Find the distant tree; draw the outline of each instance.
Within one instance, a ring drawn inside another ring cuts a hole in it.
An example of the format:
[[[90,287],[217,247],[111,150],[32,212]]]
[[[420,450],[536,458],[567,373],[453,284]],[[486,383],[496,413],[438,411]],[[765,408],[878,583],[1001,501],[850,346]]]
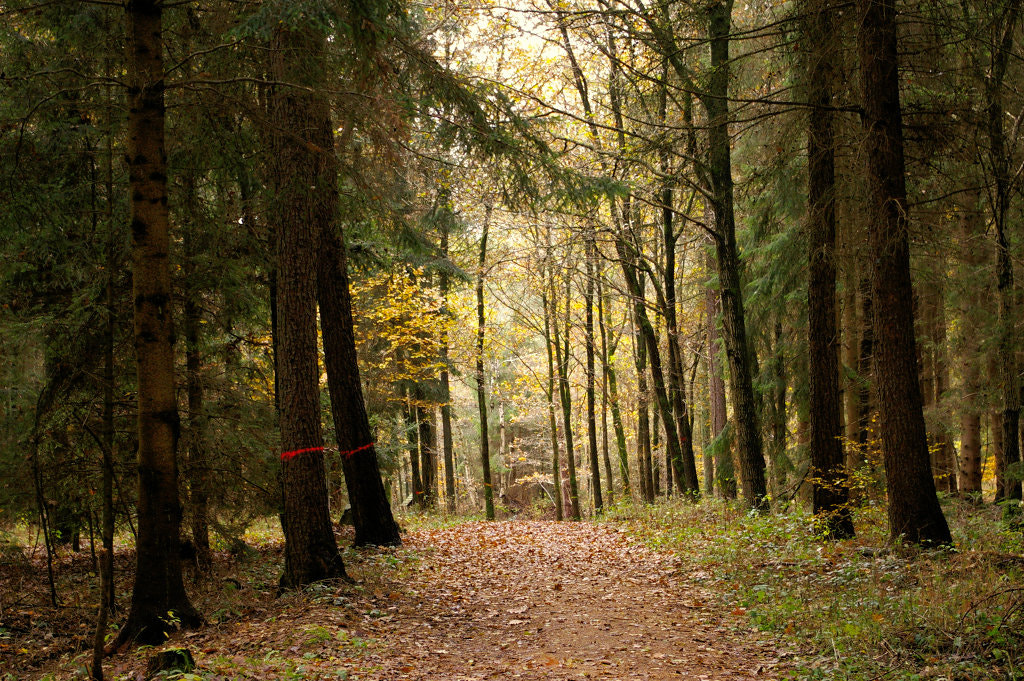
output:
[[[491,521],[495,518],[493,489],[490,462],[489,432],[487,414],[487,402],[484,367],[484,347],[486,328],[485,324],[484,285],[486,270],[487,243],[493,207],[490,203],[486,205],[480,241],[476,283],[477,338],[476,347],[476,371],[475,375],[478,412],[479,416],[480,450],[486,518]]]

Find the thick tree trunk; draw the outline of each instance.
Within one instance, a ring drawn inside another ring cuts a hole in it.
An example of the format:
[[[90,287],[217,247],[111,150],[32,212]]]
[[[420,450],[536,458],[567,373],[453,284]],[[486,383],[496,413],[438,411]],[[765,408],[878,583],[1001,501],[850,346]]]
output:
[[[179,537],[182,512],[178,495],[177,447],[180,425],[175,390],[171,281],[169,260],[169,220],[167,198],[162,20],[162,5],[154,0],[131,0],[127,7],[129,47],[129,112],[126,152],[129,165],[129,189],[131,217],[134,330],[138,384],[138,535],[136,549],[136,574],[128,617],[111,647],[117,648],[129,642],[158,643],[167,638],[169,614],[187,629],[198,625],[201,619],[184,590],[179,552]]]
[[[876,385],[885,466],[890,530],[893,539],[925,544],[951,544],[950,533],[937,498],[930,464],[914,348],[913,292],[910,272],[907,209],[902,128],[897,69],[897,37],[894,4],[889,0],[857,0],[860,23],[858,45],[861,64],[861,89],[870,202],[868,206],[870,240],[875,262],[872,284],[874,311]]]
[[[730,72],[729,46],[731,26],[732,0],[714,0],[708,7],[708,31],[711,59],[708,93],[703,99],[709,121],[709,167],[715,219],[715,241],[723,312],[722,320],[730,373],[730,384],[736,425],[740,465],[740,477],[744,499],[751,508],[764,508],[766,494],[765,465],[759,417],[754,394],[751,367],[752,354],[747,341],[738,249],[736,244],[728,101]]]
[[[276,229],[278,334],[277,356],[282,457],[283,512],[281,520],[285,538],[285,567],[280,587],[291,588],[321,580],[346,576],[330,519],[321,425],[317,327],[317,291],[321,250],[331,229],[336,209],[336,170],[330,114],[327,102],[304,88],[281,86],[274,88],[268,97],[271,147],[269,219]],[[272,38],[270,52],[272,78],[280,83],[319,84],[324,38],[309,27],[278,26]]]
[[[809,261],[808,310],[810,451],[813,492],[813,510],[819,532],[828,538],[841,539],[853,536],[854,530],[850,512],[848,484],[841,438],[842,434],[838,357],[839,333],[836,327],[835,186],[833,117],[831,112],[833,77],[831,69],[834,57],[831,49],[837,39],[834,30],[833,8],[828,0],[819,0],[810,4],[807,22],[807,42],[813,47],[808,56],[807,90],[812,107],[809,114],[808,151],[808,251]]]
[[[495,519],[493,492],[490,465],[489,430],[487,418],[487,403],[485,387],[484,358],[485,325],[484,306],[484,288],[487,242],[492,211],[492,207],[489,203],[486,207],[481,237],[476,285],[477,319],[476,366],[476,387],[479,419],[480,447],[486,519],[491,520]]]
[[[382,478],[362,389],[355,342],[351,297],[343,235],[337,228],[337,197],[333,191],[323,199],[329,203],[329,219],[324,223],[317,272],[317,290],[326,369],[333,419],[355,532],[354,545],[396,546],[401,544],[400,530],[394,518]],[[332,176],[337,172],[329,169],[328,174]],[[337,183],[332,179],[332,189]]]
[[[986,78],[986,104],[988,119],[989,154],[994,182],[994,198],[993,213],[996,242],[996,272],[999,320],[998,347],[1000,362],[1000,380],[1003,402],[1002,417],[1004,470],[1020,460],[1019,426],[1021,403],[1020,385],[1017,362],[1018,336],[1016,329],[1018,309],[1011,248],[1007,231],[1007,221],[1010,205],[1012,173],[1004,128],[1006,115],[1003,99],[1004,78],[1014,43],[1014,33],[1021,4],[1020,0],[1010,0],[1005,6],[1005,13],[998,19],[1002,34],[998,46],[992,53],[992,62]],[[1022,485],[1019,479],[1007,480],[1001,494],[997,493],[996,501],[1022,499]]]

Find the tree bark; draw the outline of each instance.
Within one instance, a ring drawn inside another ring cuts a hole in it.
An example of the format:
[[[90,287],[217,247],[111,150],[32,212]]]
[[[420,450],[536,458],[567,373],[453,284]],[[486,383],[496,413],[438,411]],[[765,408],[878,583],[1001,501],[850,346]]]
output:
[[[553,313],[551,300],[549,301],[547,293],[542,293],[542,300],[544,315],[544,337],[546,349],[548,368],[547,395],[548,416],[552,450],[552,470],[556,516],[556,520],[561,521],[564,517],[561,482],[561,472],[559,442],[554,402],[555,382],[555,373],[552,344],[551,317]]]
[[[599,456],[597,444],[596,405],[596,396],[595,383],[596,377],[595,356],[594,308],[596,245],[592,229],[587,230],[585,252],[585,273],[586,279],[584,291],[586,361],[586,414],[588,434],[588,451],[590,463],[591,482],[594,504],[594,512],[599,513],[603,511]]]
[[[180,424],[175,391],[171,280],[168,254],[170,241],[167,196],[162,15],[162,3],[152,0],[130,0],[127,7],[129,47],[128,51],[129,111],[126,153],[129,165],[135,346],[138,383],[138,533],[136,549],[136,574],[128,617],[111,647],[115,649],[130,642],[159,643],[167,637],[170,616],[188,629],[202,622],[184,589],[179,551],[179,536],[182,513],[178,495],[177,448]]]
[[[725,429],[728,422],[725,384],[719,364],[719,356],[721,349],[721,339],[717,324],[721,313],[721,298],[718,292],[710,286],[705,286],[705,300],[707,311],[707,326],[706,330],[709,355],[708,367],[709,377],[709,393],[712,439],[718,439]],[[736,499],[738,489],[730,446],[719,446],[714,457],[715,481],[718,496],[727,499]],[[710,253],[705,250],[705,266],[710,273],[713,264]],[[705,210],[705,218],[709,225],[713,223],[714,216],[712,210]]]
[[[632,492],[630,478],[627,447],[623,422],[619,404],[618,381],[614,363],[614,354],[617,343],[608,343],[603,349],[603,361],[609,406],[611,412],[617,455],[619,472],[622,483],[622,494],[629,498]],[[603,336],[611,325],[608,293],[603,284],[603,275],[598,281],[600,306],[599,310],[602,321]],[[609,488],[611,488],[611,474],[609,470]]]
[[[423,503],[426,508],[432,508],[436,506],[437,496],[435,429],[432,419],[432,409],[422,406],[417,406],[416,411],[419,433],[421,464],[421,473],[424,495]]]
[[[722,321],[730,374],[730,383],[737,433],[743,499],[752,508],[764,508],[766,494],[765,465],[759,417],[754,394],[751,367],[751,351],[747,340],[740,271],[740,264],[735,232],[734,202],[728,105],[730,70],[729,48],[731,25],[732,0],[716,0],[708,6],[708,35],[710,44],[711,64],[707,93],[703,100],[709,121],[709,168],[715,224],[714,232],[723,312]]]
[[[656,402],[666,433],[666,457],[676,469],[676,479],[686,480],[683,465],[684,458],[692,461],[692,441],[688,432],[684,432],[685,440],[681,439],[676,427],[669,399],[656,335],[643,302],[643,293],[635,263],[635,254],[625,240],[624,235],[616,235],[615,242],[628,291],[633,300],[634,316],[640,337],[645,346],[655,392]],[[684,457],[679,445],[684,449],[689,449],[689,454]],[[692,494],[698,491],[693,489],[683,489]],[[696,475],[694,470],[693,474],[694,484]]]
[[[558,306],[554,305],[553,329],[556,363],[559,379],[559,391],[562,408],[563,426],[569,483],[570,516],[572,520],[581,520],[581,514],[572,424],[571,389],[568,378],[568,369],[571,331],[570,315],[571,307],[571,289],[567,284],[566,289],[565,343],[563,348],[558,323]],[[553,278],[550,283],[550,291],[554,291]],[[553,277],[553,273],[549,273],[549,277]]]
[[[270,129],[270,190],[269,217],[276,230],[278,331],[277,357],[281,431],[283,510],[281,520],[285,538],[285,566],[280,583],[281,588],[293,588],[324,579],[347,577],[330,520],[321,423],[317,328],[318,284],[323,280],[321,251],[331,234],[336,208],[336,167],[330,111],[327,102],[310,90],[322,82],[324,37],[311,27],[276,26],[270,45],[271,74],[277,82],[311,87],[275,86],[268,96],[268,118],[276,123]]]
[[[324,198],[331,203],[331,219],[325,225],[321,240],[320,259],[318,264],[317,289],[325,362],[335,430],[355,532],[354,545],[396,546],[401,544],[400,530],[394,518],[383,482],[363,394],[355,342],[351,297],[343,235],[335,226],[337,219],[337,197],[333,194]]]
[[[838,359],[839,335],[836,325],[836,275],[835,250],[836,230],[835,205],[834,126],[831,114],[833,77],[831,69],[834,57],[830,49],[836,41],[833,8],[829,0],[817,0],[808,7],[807,39],[812,48],[808,55],[807,90],[810,102],[808,142],[808,246],[809,268],[808,295],[809,413],[813,509],[819,533],[830,539],[845,539],[854,535],[849,502],[849,490],[842,445],[841,402]]]
[[[1012,175],[1004,125],[1006,114],[1003,98],[1004,78],[1014,43],[1014,34],[1021,4],[1020,0],[1008,0],[997,23],[1002,33],[992,53],[992,61],[986,77],[985,90],[988,121],[989,153],[994,183],[994,198],[993,213],[996,242],[996,265],[999,323],[998,342],[1002,396],[1003,459],[1006,467],[1020,461],[1019,427],[1021,399],[1016,352],[1019,344],[1016,329],[1018,309],[1011,249],[1007,231],[1007,218],[1010,206]],[[1022,480],[1007,478],[1003,495],[997,494],[996,501],[1022,500]]]
[[[603,271],[599,270],[596,274],[597,315],[601,345],[600,353],[602,370],[601,393],[602,412],[601,413],[602,455],[606,473],[608,504],[614,504],[614,489],[612,468],[609,451],[608,422],[609,396],[609,347],[608,330],[605,323],[605,309],[606,305],[605,292],[603,284]]]
[[[946,424],[943,399],[949,388],[949,375],[947,341],[944,280],[947,264],[942,256],[940,262],[942,275],[936,284],[929,292],[933,299],[932,306],[932,328],[931,332],[934,387],[933,403],[936,407],[936,412],[944,415],[937,419],[935,436],[936,476],[939,487],[951,495],[956,495],[958,491],[958,473],[953,438]]]
[[[102,431],[103,448],[102,455],[102,533],[101,576],[106,570],[106,581],[102,582],[105,592],[107,615],[117,613],[113,552],[115,528],[115,514],[113,493],[115,440],[114,413],[115,371],[114,356],[116,311],[115,307],[114,280],[115,272],[120,270],[115,248],[116,238],[113,211],[114,192],[113,185],[113,133],[109,129],[106,136],[106,164],[105,173],[106,195],[105,215],[107,223],[106,268],[104,299],[105,308]],[[107,106],[112,128],[112,106]],[[107,95],[108,103],[112,101],[108,90]]]
[[[188,417],[186,460],[186,475],[188,482],[189,522],[198,565],[205,570],[211,566],[212,559],[209,541],[208,509],[209,489],[209,467],[206,448],[206,421],[204,409],[204,388],[201,375],[202,367],[202,353],[200,344],[201,309],[200,294],[194,280],[198,273],[196,263],[198,252],[195,233],[198,223],[195,178],[190,175],[182,179],[188,204],[186,208],[191,218],[190,223],[184,230],[183,240],[184,252],[184,332],[186,348],[186,386]]]
[[[890,532],[893,539],[923,544],[950,544],[951,536],[937,498],[930,464],[915,353],[912,283],[910,273],[907,208],[902,127],[897,68],[897,36],[894,3],[890,0],[857,0],[860,25],[858,44],[861,67],[861,87],[869,195],[869,234],[875,265],[872,281],[874,313],[876,384],[886,476]]]
[[[451,395],[449,369],[450,362],[449,353],[449,341],[447,327],[441,331],[441,355],[442,369],[440,373],[441,391],[441,418],[443,457],[445,468],[445,496],[447,513],[454,514],[456,510],[454,453],[451,417]],[[449,298],[450,281],[447,269],[442,269],[439,276],[439,282],[442,300],[442,315],[446,318],[450,315]],[[440,246],[442,257],[447,260],[449,256],[449,227],[447,221],[442,220]]]
[[[981,395],[983,387],[981,375],[983,356],[978,330],[980,322],[976,300],[973,296],[962,296],[959,312],[960,318],[959,325],[963,330],[959,358],[961,381],[960,413],[961,431],[961,445],[959,463],[959,489],[966,497],[980,502],[982,490],[982,414]],[[979,205],[979,192],[976,190],[965,195],[960,208],[960,233],[959,274],[970,286],[981,281],[992,281],[985,270],[988,249],[979,246],[986,238]],[[982,285],[982,299],[988,299],[992,292]]]
[[[476,289],[477,315],[476,372],[476,383],[478,410],[480,425],[480,453],[483,481],[486,519],[491,520],[495,518],[492,483],[490,465],[489,432],[487,417],[487,405],[485,389],[484,358],[485,325],[484,306],[484,288],[487,242],[492,210],[492,206],[489,203],[486,207],[480,244]]]
[[[425,508],[425,497],[421,467],[421,460],[419,448],[419,430],[416,415],[416,408],[413,403],[414,389],[410,386],[405,386],[405,393],[406,399],[403,408],[403,416],[405,424],[407,451],[410,463],[410,482],[412,490],[413,502],[421,510]]]

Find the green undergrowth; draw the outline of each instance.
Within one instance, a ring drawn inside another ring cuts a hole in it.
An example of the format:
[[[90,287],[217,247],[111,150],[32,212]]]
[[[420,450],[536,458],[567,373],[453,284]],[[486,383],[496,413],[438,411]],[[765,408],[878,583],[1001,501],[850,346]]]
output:
[[[1020,531],[1004,524],[999,509],[946,498],[944,508],[954,536],[956,550],[927,550],[889,544],[885,508],[869,503],[855,510],[856,539],[834,542],[815,536],[809,514],[798,510],[760,515],[746,512],[741,506],[710,499],[699,503],[671,502],[648,507],[620,506],[607,515],[610,521],[621,523],[649,546],[675,554],[681,562],[681,577],[707,589],[726,614],[774,635],[800,651],[795,678],[865,681],[882,679],[968,681],[1024,679],[1024,542]]]

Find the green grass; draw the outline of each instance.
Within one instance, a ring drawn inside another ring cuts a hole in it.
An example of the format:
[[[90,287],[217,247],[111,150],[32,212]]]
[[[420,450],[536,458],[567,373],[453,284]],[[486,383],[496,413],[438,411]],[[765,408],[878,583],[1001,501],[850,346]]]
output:
[[[688,576],[717,594],[723,611],[745,614],[751,624],[796,646],[804,653],[797,678],[859,681],[930,679],[953,681],[1024,679],[1024,542],[1020,532],[1002,523],[1000,510],[945,498],[944,508],[954,536],[957,552],[924,550],[889,545],[884,507],[868,502],[855,511],[856,539],[832,543],[815,536],[811,516],[801,511],[761,515],[745,513],[740,506],[709,499],[696,504],[679,501],[650,507],[618,506],[608,516],[610,521],[623,523],[649,546],[677,554]]]

